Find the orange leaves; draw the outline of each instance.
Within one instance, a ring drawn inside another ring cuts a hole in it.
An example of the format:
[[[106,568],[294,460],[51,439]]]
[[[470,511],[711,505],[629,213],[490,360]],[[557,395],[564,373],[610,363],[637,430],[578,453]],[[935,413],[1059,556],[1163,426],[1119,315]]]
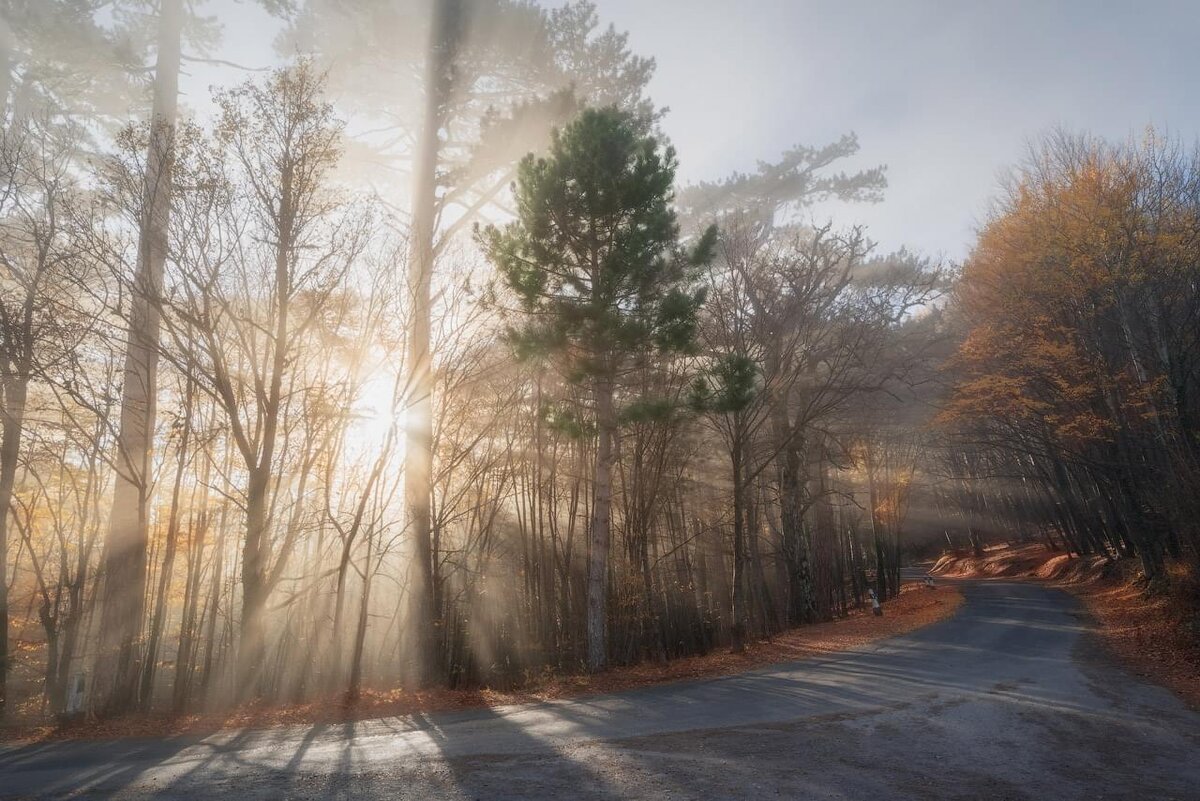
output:
[[[1118,425],[1149,423],[1162,405],[1155,400],[1166,391],[1161,375],[1149,374],[1129,325],[1138,326],[1137,310],[1198,263],[1197,243],[1200,227],[1194,207],[1167,201],[1160,166],[1170,155],[1154,136],[1144,144],[1116,147],[1092,139],[1051,137],[1029,160],[983,230],[963,273],[956,295],[966,334],[951,365],[956,377],[952,400],[939,419],[944,425],[968,423],[1030,425],[1075,444],[1108,439]]]

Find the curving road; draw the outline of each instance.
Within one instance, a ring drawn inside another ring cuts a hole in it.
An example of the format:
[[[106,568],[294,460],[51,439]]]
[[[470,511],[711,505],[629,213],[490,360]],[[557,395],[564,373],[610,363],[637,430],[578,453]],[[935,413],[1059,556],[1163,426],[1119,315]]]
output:
[[[784,798],[849,799],[1200,799],[1200,717],[1167,692],[1136,679],[1107,662],[1084,634],[1086,621],[1070,595],[1030,583],[962,582],[966,600],[956,617],[914,633],[827,659],[782,665],[741,675],[568,701],[444,715],[167,740],[52,744],[0,750],[0,798],[209,799],[225,794],[241,799],[518,799],[702,799]]]

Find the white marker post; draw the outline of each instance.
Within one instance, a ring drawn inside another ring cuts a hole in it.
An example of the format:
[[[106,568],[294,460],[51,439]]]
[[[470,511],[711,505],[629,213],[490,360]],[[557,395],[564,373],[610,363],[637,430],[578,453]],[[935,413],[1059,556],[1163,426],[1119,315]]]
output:
[[[869,596],[872,604],[872,611],[874,616],[882,616],[883,613],[881,605],[874,589],[868,589]]]
[[[85,673],[79,672],[74,675],[71,679],[65,712],[67,716],[76,716],[82,713],[84,705],[85,685],[86,687]]]

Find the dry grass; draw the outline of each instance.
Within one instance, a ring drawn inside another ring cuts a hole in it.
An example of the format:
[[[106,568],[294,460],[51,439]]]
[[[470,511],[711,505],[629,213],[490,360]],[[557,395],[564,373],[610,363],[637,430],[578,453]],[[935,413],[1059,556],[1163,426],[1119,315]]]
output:
[[[1200,578],[1181,564],[1169,564],[1169,591],[1148,593],[1135,564],[1098,557],[1075,558],[1051,551],[1041,545],[991,548],[981,557],[942,557],[934,571],[947,576],[1003,577],[1042,580],[1064,588],[1080,598],[1097,624],[1098,634],[1109,651],[1131,672],[1166,686],[1195,708],[1200,708]]]
[[[930,590],[917,583],[905,585],[900,596],[885,604],[885,615],[878,618],[859,610],[844,619],[790,630],[769,640],[750,644],[744,654],[734,655],[725,650],[661,663],[651,662],[615,668],[597,675],[545,675],[532,680],[521,690],[501,691],[488,689],[411,691],[407,690],[365,691],[353,704],[338,696],[307,703],[282,706],[248,704],[229,712],[168,717],[140,715],[105,721],[89,721],[61,727],[28,727],[0,732],[0,737],[28,741],[60,739],[98,739],[206,734],[224,729],[269,727],[296,724],[337,723],[391,716],[488,707],[565,698],[618,691],[685,680],[728,675],[773,664],[803,659],[857,647],[884,638],[902,634],[950,617],[962,601],[962,594],[948,585]]]

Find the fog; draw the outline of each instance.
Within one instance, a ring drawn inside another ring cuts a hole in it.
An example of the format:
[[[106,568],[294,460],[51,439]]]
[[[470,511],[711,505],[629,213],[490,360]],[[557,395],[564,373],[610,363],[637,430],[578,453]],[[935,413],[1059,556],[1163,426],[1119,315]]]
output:
[[[798,144],[817,145],[854,130],[864,147],[850,167],[888,166],[889,189],[884,200],[874,206],[836,209],[839,214],[867,225],[887,250],[905,246],[954,259],[965,257],[1000,176],[1022,155],[1025,140],[1052,126],[1091,131],[1114,138],[1140,134],[1147,125],[1186,134],[1200,126],[1189,77],[1200,72],[1200,56],[1189,46],[1190,32],[1200,25],[1200,9],[1186,0],[1142,4],[1075,2],[982,4],[839,2],[759,1],[750,13],[730,13],[727,2],[662,0],[649,4],[631,0],[598,0],[602,21],[628,33],[633,50],[657,59],[648,93],[669,110],[662,127],[687,156],[679,173],[684,182],[708,180],[747,169]],[[277,65],[295,52],[277,40],[284,24],[251,2],[211,0],[199,7],[220,23],[222,34],[211,56],[256,69]],[[189,65],[182,82],[184,102],[207,111],[209,86],[244,79],[244,70],[200,63]]]
[[[581,1],[560,5],[508,0],[10,1],[1,3],[4,134],[0,149],[0,366],[4,422],[0,445],[0,669],[3,713],[27,723],[75,713],[101,718],[387,698],[430,688],[528,687],[545,678],[731,648],[900,595],[902,565],[944,549],[982,549],[985,540],[1038,541],[1073,552],[1139,559],[1149,581],[1200,543],[1188,487],[1197,471],[1194,336],[1195,318],[1200,210],[1193,4],[1097,12],[1093,4],[761,3]],[[67,708],[75,684],[87,687],[81,708]]]

